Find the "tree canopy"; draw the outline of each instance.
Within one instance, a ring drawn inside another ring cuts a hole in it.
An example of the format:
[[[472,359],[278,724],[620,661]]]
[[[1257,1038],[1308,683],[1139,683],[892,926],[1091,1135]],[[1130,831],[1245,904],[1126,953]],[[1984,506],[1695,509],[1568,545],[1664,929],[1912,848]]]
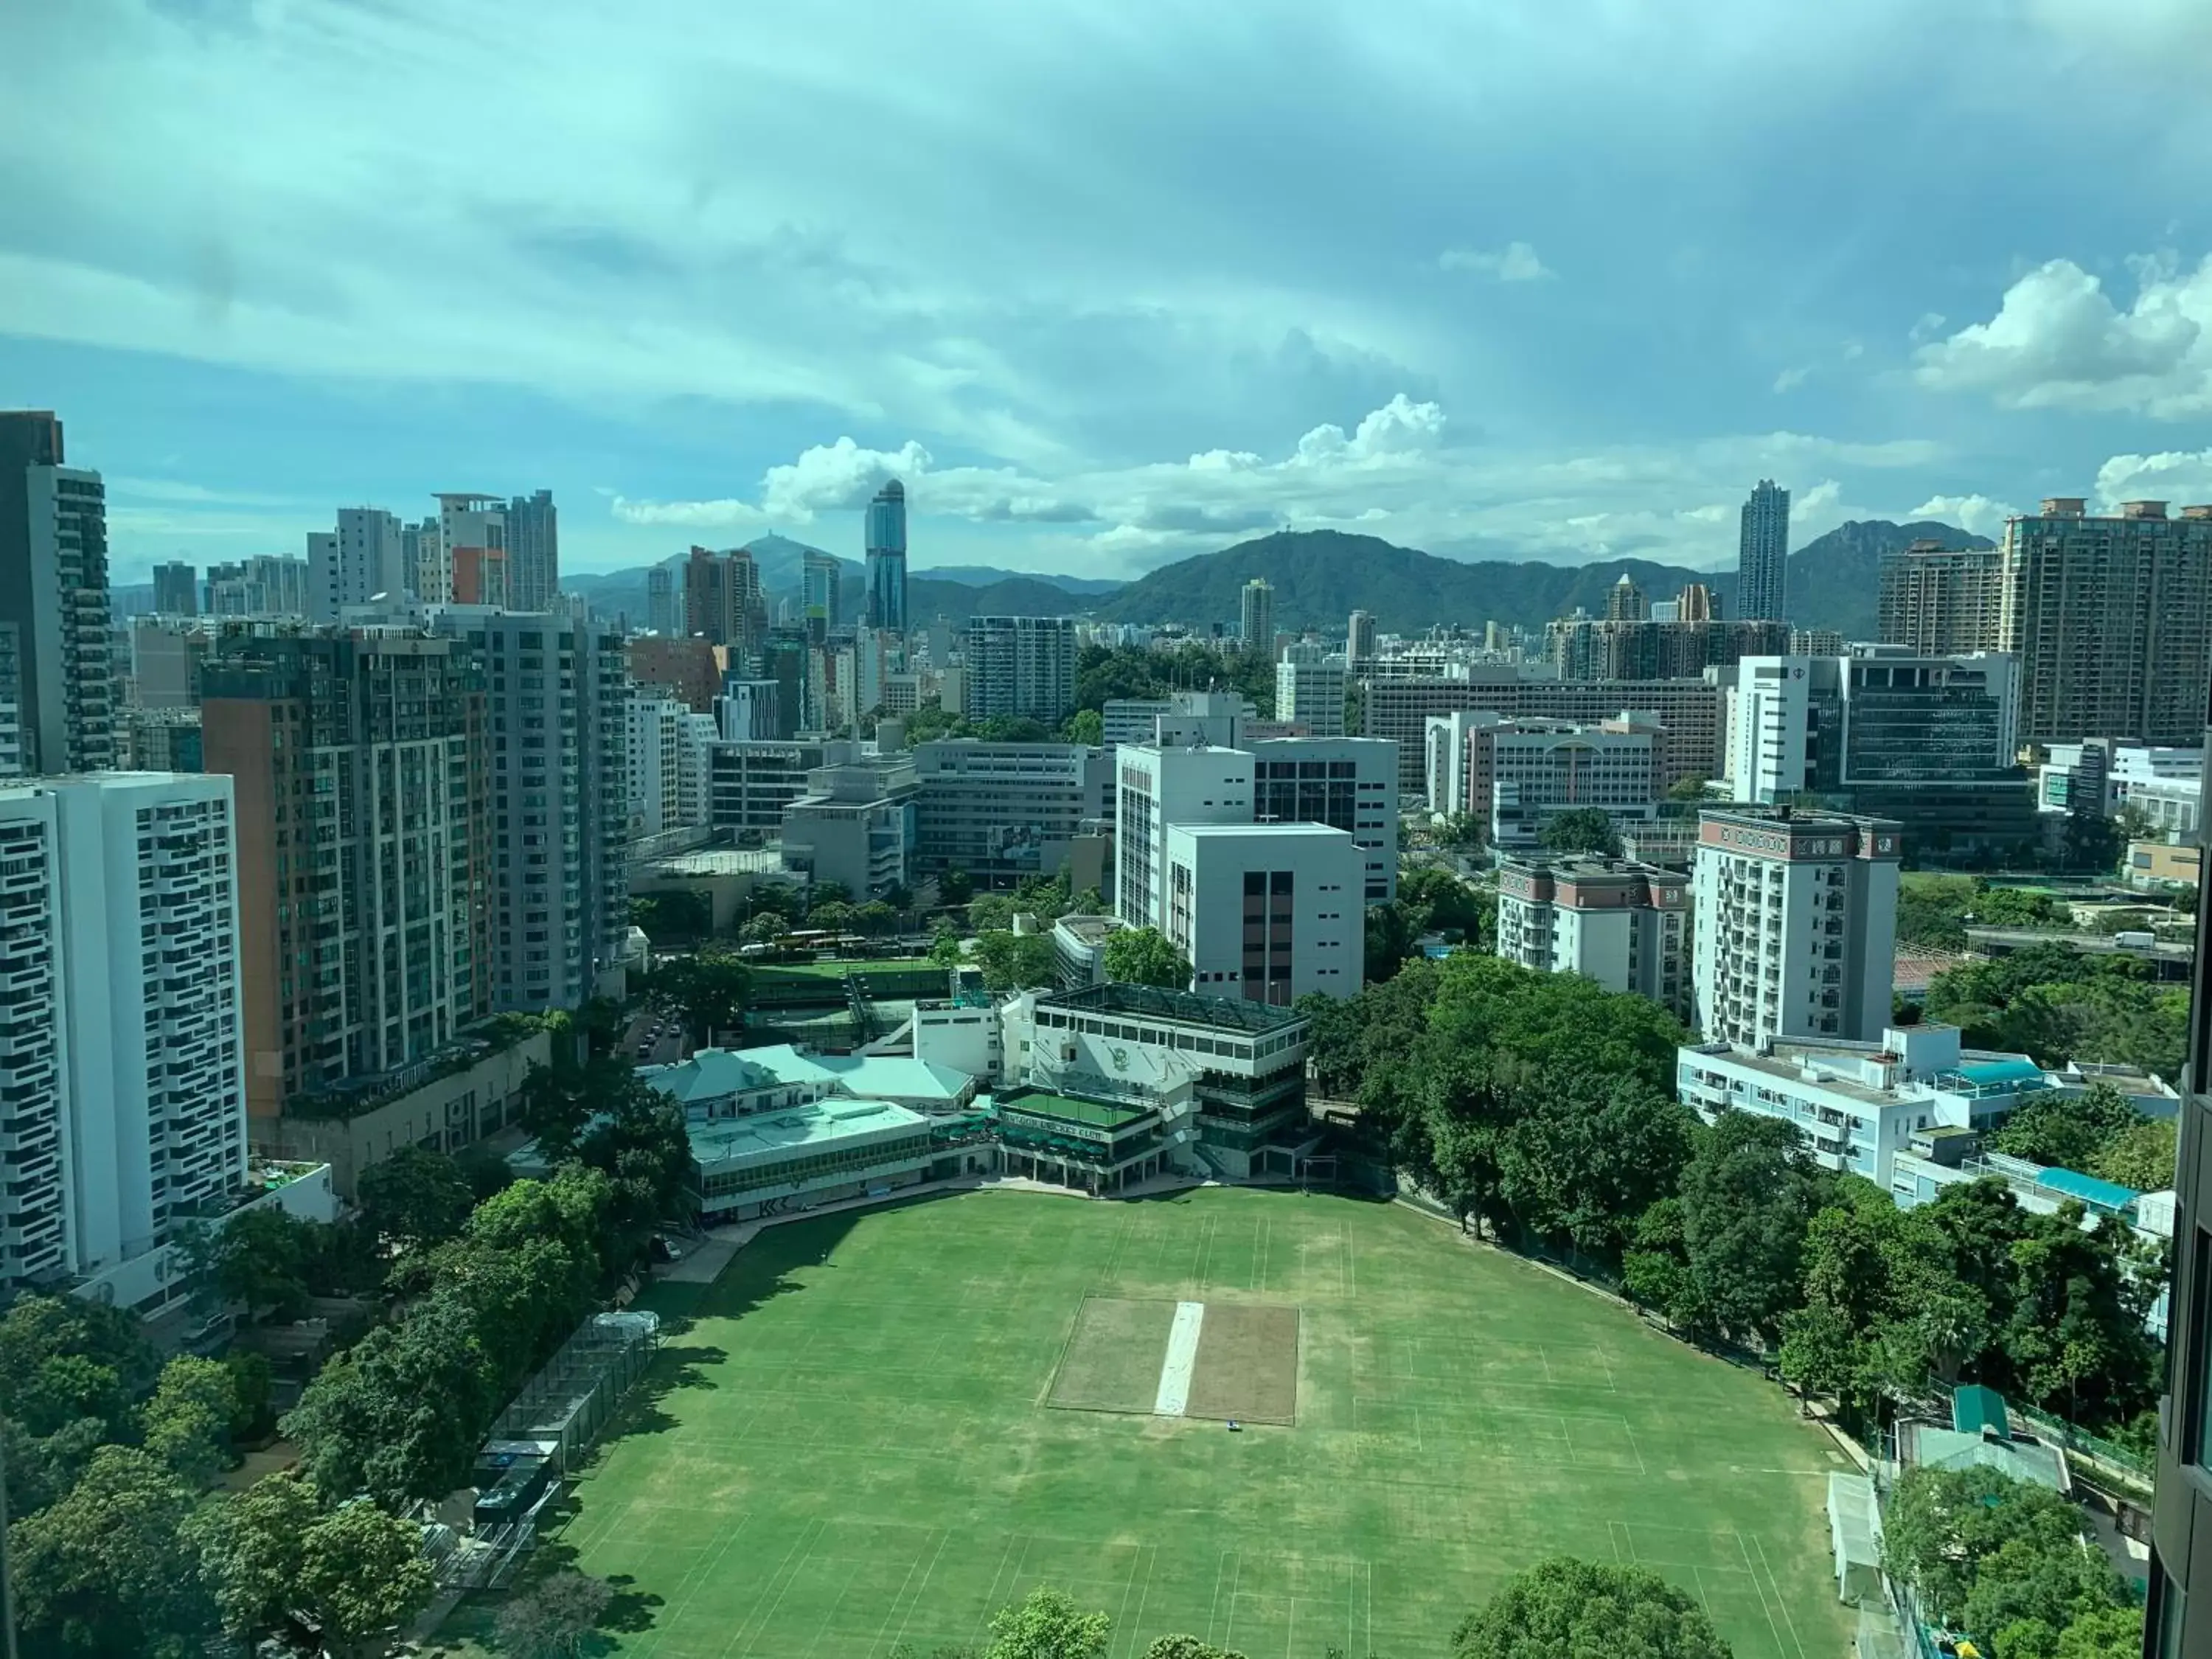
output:
[[[1604,1656],[1604,1659],[1730,1659],[1731,1650],[1695,1599],[1647,1568],[1592,1563],[1565,1556],[1550,1559],[1510,1578],[1480,1609],[1468,1615],[1453,1635],[1453,1659],[1559,1659]]]
[[[1192,967],[1188,958],[1158,929],[1151,927],[1117,930],[1108,936],[1103,947],[1103,968],[1109,981],[1183,990],[1189,988]]]
[[[1560,854],[1594,854],[1616,858],[1621,854],[1621,842],[1609,815],[1601,808],[1585,807],[1562,811],[1546,819],[1539,832],[1539,842],[1545,849]]]

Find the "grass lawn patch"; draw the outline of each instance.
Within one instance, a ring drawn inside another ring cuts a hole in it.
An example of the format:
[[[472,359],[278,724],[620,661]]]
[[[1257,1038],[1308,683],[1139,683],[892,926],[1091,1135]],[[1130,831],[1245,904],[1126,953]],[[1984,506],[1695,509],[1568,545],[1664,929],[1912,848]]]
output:
[[[1051,1405],[1066,1408],[1144,1413],[1152,1411],[1176,1304],[1170,1301],[1086,1297],[1081,1305],[1072,1339],[1060,1364],[1050,1398]]]

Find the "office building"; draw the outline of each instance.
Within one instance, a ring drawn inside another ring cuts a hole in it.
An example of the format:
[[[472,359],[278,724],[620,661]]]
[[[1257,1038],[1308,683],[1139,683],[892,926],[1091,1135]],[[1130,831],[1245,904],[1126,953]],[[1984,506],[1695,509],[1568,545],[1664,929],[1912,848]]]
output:
[[[1348,623],[1346,656],[1348,664],[1355,674],[1378,656],[1378,630],[1376,618],[1365,610],[1355,610],[1351,614]]]
[[[1741,617],[1751,620],[1784,620],[1787,617],[1785,593],[1790,495],[1770,480],[1761,479],[1741,509],[1736,608]]]
[[[712,745],[708,757],[712,828],[733,832],[743,841],[757,843],[779,834],[786,808],[807,793],[809,774],[826,765],[843,764],[859,757],[856,743],[820,740],[720,740]]]
[[[133,708],[127,710],[118,730],[118,768],[123,770],[195,773],[204,771],[201,713],[196,706],[188,708]],[[0,759],[0,775],[5,775],[4,759]]]
[[[488,1008],[481,886],[488,872],[485,712],[483,678],[467,647],[453,640],[396,629],[228,638],[204,670],[200,733],[204,765],[234,787],[248,1106],[257,1124],[272,1121],[295,1102],[348,1081],[387,1074],[436,1051]]]
[[[1031,719],[1056,726],[1074,707],[1077,648],[1073,620],[1068,617],[978,616],[969,618],[965,635],[963,713],[972,721],[996,717]]]
[[[802,609],[807,618],[818,614],[830,629],[836,629],[844,620],[842,609],[842,562],[832,555],[811,549],[802,556]]]
[[[65,465],[63,423],[49,411],[0,411],[0,625],[15,630],[15,716],[26,773],[75,774],[111,768],[114,763],[114,693],[104,489],[99,473]]]
[[[2198,738],[2212,669],[2212,506],[2192,506],[2170,519],[2164,501],[2124,502],[2117,516],[2088,516],[2080,498],[2051,498],[2038,514],[2009,520],[2004,538],[2000,646],[2021,659],[2021,737],[2030,743],[2066,742],[2097,736],[2133,738],[2154,744],[2194,744]]]
[[[1636,586],[1625,570],[1607,594],[1606,620],[1615,623],[1647,621],[1650,619],[1650,604],[1642,590]]]
[[[1193,964],[1193,990],[1284,1006],[1307,994],[1352,996],[1364,982],[1363,857],[1350,835],[1319,823],[1170,824],[1164,835],[1165,880],[1163,932]]]
[[[186,1276],[169,1262],[170,1247],[186,1224],[220,1218],[246,1187],[248,1170],[231,781],[222,777],[111,773],[0,787],[0,1051],[7,1054],[6,1181],[0,1183],[0,1288],[16,1289],[72,1281],[105,1301],[151,1311],[190,1292]]]
[[[816,768],[805,775],[805,793],[786,806],[780,826],[784,868],[814,884],[832,884],[843,887],[857,903],[881,898],[908,884],[915,833],[916,781],[911,763],[854,758]]]
[[[1733,664],[1744,656],[1786,653],[1794,630],[1778,621],[1665,622],[1637,617],[1601,619],[1577,618],[1553,622],[1547,629],[1547,653],[1560,680],[1578,682],[1696,678],[1709,667]]]
[[[1469,815],[1480,823],[1492,845],[1501,848],[1533,847],[1550,818],[1565,811],[1595,808],[1616,818],[1650,819],[1656,811],[1665,747],[1665,732],[1650,717],[1626,715],[1592,724],[1529,718],[1508,720],[1481,711],[1431,723],[1458,735],[1460,752],[1437,760],[1439,773],[1460,790],[1441,810]]]
[[[1114,750],[1075,744],[948,739],[917,743],[911,752],[918,786],[914,866],[918,875],[962,870],[980,884],[1054,873],[1065,865],[1077,837],[1100,831],[1112,811]]]
[[[796,735],[797,721],[785,719],[782,713],[782,685],[776,680],[727,680],[714,708],[720,738],[734,742],[788,742]]]
[[[627,793],[633,836],[653,836],[684,825],[684,759],[685,721],[693,718],[684,703],[639,689],[628,700],[625,711]]]
[[[154,609],[156,614],[180,617],[193,617],[198,613],[198,579],[197,568],[189,563],[172,562],[153,566]]]
[[[507,503],[505,516],[505,544],[508,605],[515,610],[542,612],[552,609],[559,591],[559,568],[557,512],[550,490],[541,489],[528,496],[515,496]]]
[[[1106,699],[1102,710],[1102,735],[1107,746],[1159,743],[1201,743],[1224,747],[1242,747],[1249,729],[1257,722],[1257,710],[1249,700],[1230,691],[1176,691],[1163,698]]]
[[[901,635],[908,629],[907,512],[903,485],[894,478],[883,485],[868,504],[865,518],[865,595],[862,621],[866,627]]]
[[[1170,827],[1203,824],[1249,825],[1253,821],[1255,759],[1249,751],[1208,745],[1135,744],[1115,748],[1116,880],[1114,912],[1133,926],[1166,928],[1167,833]]]
[[[308,562],[299,557],[261,555],[237,562],[211,565],[207,571],[205,612],[210,617],[306,617],[310,607],[310,580]]]
[[[1274,647],[1274,592],[1271,585],[1262,577],[1255,577],[1245,582],[1242,592],[1240,619],[1240,637],[1246,653],[1258,653],[1272,659]]]
[[[507,559],[504,549],[465,546],[452,550],[449,600],[456,604],[505,609],[516,608],[510,597],[510,580]]]
[[[1838,657],[1844,655],[1850,647],[1841,631],[1830,629],[1809,629],[1792,628],[1788,630],[1787,643],[1780,653],[1796,656]]]
[[[1418,796],[1426,788],[1428,720],[1457,712],[1484,711],[1508,719],[1529,717],[1593,726],[1630,711],[1655,717],[1664,733],[1658,782],[1661,793],[1680,779],[1717,777],[1722,771],[1723,691],[1705,679],[1575,683],[1523,678],[1516,665],[1470,668],[1466,678],[1369,679],[1365,684],[1363,733],[1398,743],[1400,791]]]
[[[380,601],[400,602],[414,592],[416,576],[408,565],[400,520],[386,510],[365,507],[338,509],[335,531],[307,534],[311,618],[319,623],[335,623],[346,610]]]
[[[1952,655],[2000,648],[2004,555],[2000,548],[1953,549],[1936,540],[1921,539],[1883,557],[1880,567],[1877,611],[1879,640],[1923,655]]]
[[[561,613],[500,612],[480,607],[428,607],[432,630],[466,643],[477,656],[485,690],[486,771],[493,844],[481,889],[488,906],[486,976],[491,1012],[574,1008],[599,990],[601,977],[619,963],[628,927],[628,810],[623,750],[629,685],[623,639],[612,628]]]
[[[1688,583],[1682,587],[1675,602],[1674,619],[1680,622],[1698,623],[1722,620],[1722,609],[1708,586],[1702,583]]]
[[[1267,739],[1246,742],[1253,758],[1253,822],[1321,823],[1352,836],[1364,869],[1360,890],[1364,904],[1389,902],[1396,898],[1399,811],[1396,750],[1376,739],[1338,737]]]
[[[2144,1651],[2148,1659],[2192,1659],[2212,1647],[2212,951],[2200,949],[2195,955],[2174,1189],[2176,1209],[2171,1243],[2167,1385],[2160,1403]],[[2197,918],[2197,939],[2212,939],[2212,882],[2198,882]],[[2212,714],[2207,714],[2191,742],[2212,747]]]
[[[1498,866],[1496,955],[1540,972],[1580,974],[1617,993],[1634,993],[1659,1002],[1687,1023],[1692,1015],[1692,918],[1688,878],[1648,865],[1591,857],[1555,860],[1503,860]]]
[[[2020,699],[2019,664],[2005,653],[1927,657],[1893,645],[1861,645],[1844,656],[1748,658],[1736,665],[1728,690],[1729,738],[1725,773],[1739,799],[1770,805],[1803,793],[1831,794],[1858,787],[2015,778]]]
[[[647,626],[653,634],[665,638],[684,634],[681,590],[676,573],[664,563],[649,568],[647,580]]]
[[[1783,807],[1702,811],[1694,872],[1693,978],[1696,1024],[1709,1039],[1755,1049],[1774,1039],[1835,1037],[1864,1039],[1878,1036],[1890,1020],[1901,833],[1893,820],[1797,812]]]
[[[1274,720],[1297,725],[1316,738],[1345,736],[1349,675],[1343,658],[1327,655],[1320,646],[1295,642],[1288,647],[1276,665]]]

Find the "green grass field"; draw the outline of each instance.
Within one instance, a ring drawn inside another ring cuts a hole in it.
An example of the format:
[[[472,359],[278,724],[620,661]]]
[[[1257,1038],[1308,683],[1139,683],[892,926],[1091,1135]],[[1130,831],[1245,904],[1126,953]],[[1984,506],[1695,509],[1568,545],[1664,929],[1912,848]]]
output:
[[[1181,1630],[1266,1659],[1345,1650],[1401,1659],[1443,1654],[1455,1623],[1505,1576],[1551,1552],[1647,1563],[1704,1600],[1740,1659],[1838,1659],[1849,1638],[1827,1572],[1824,1478],[1843,1461],[1775,1387],[1661,1335],[1603,1299],[1404,1207],[1284,1192],[1212,1189],[1121,1204],[990,1191],[769,1229],[710,1287],[658,1286],[651,1304],[677,1322],[653,1378],[586,1479],[552,1558],[629,1580],[623,1653],[660,1659],[853,1659],[977,1638],[990,1612],[1048,1583],[1115,1615],[1115,1659]],[[1193,1395],[1243,1388],[1241,1370],[1269,1342],[1295,1349],[1296,1423],[1231,1433],[1218,1419],[1151,1416],[1154,1361],[1115,1358],[1117,1346],[1165,1344],[1164,1320],[1129,1304],[1182,1300],[1296,1309],[1296,1316],[1231,1317],[1214,1360],[1201,1342]]]

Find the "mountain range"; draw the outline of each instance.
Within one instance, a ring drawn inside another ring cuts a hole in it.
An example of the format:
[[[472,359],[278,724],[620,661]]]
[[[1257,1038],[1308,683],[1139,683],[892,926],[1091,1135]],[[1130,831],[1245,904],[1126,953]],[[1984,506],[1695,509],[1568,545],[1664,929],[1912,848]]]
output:
[[[1341,634],[1351,610],[1375,613],[1382,630],[1418,635],[1439,620],[1474,627],[1490,620],[1534,629],[1578,609],[1602,617],[1608,592],[1624,573],[1652,600],[1671,599],[1689,582],[1703,582],[1728,606],[1736,585],[1734,570],[1702,570],[1632,558],[1567,567],[1530,562],[1465,562],[1443,558],[1366,536],[1317,531],[1278,532],[1158,568],[1097,604],[1090,613],[1098,620],[1135,623],[1182,620],[1196,624],[1237,618],[1244,582],[1262,576],[1273,586],[1277,629]],[[1850,639],[1874,638],[1880,558],[1919,538],[1935,539],[1955,548],[1990,548],[1990,540],[1941,522],[1848,521],[1790,555],[1785,580],[1790,618],[1801,627],[1835,629]]]

